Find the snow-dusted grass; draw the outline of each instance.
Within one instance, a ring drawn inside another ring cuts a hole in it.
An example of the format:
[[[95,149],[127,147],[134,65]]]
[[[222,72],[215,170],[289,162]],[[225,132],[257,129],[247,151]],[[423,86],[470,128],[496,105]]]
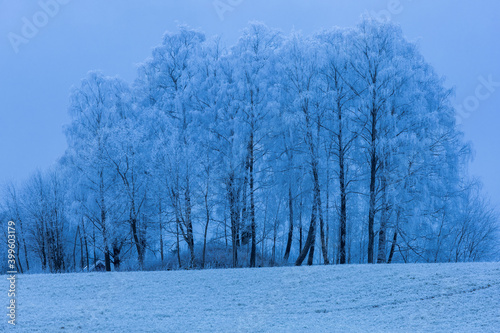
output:
[[[276,332],[500,332],[500,262],[469,264],[356,265],[186,271],[103,273],[49,275],[18,275],[18,316],[16,331],[31,332]],[[10,329],[4,313],[0,331]],[[7,281],[1,285],[7,290]]]

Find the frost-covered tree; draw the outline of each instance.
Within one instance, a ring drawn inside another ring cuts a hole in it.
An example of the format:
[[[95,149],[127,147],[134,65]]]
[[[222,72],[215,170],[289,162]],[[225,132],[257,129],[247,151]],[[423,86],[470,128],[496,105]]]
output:
[[[123,207],[126,211],[125,216],[128,223],[138,258],[139,267],[143,267],[146,248],[146,234],[147,222],[140,218],[146,206],[147,190],[149,179],[146,160],[148,161],[150,144],[147,139],[144,124],[140,119],[136,105],[130,96],[130,92],[124,85],[121,99],[116,105],[116,118],[109,132],[110,137],[109,146],[106,150],[106,154],[115,170],[119,185],[117,189],[120,200],[123,200]],[[115,234],[112,245],[114,266],[119,266],[121,249],[126,241],[126,234]]]
[[[30,270],[28,248],[26,223],[24,224],[26,211],[21,201],[19,190],[13,183],[8,183],[5,188],[3,195],[4,201],[0,206],[5,216],[6,220],[15,222],[16,226],[16,239],[18,251],[18,259],[16,262],[19,266],[18,272],[19,270],[23,274],[23,264],[27,272]]]
[[[328,153],[332,154],[336,161],[335,173],[338,180],[338,194],[340,198],[338,205],[339,232],[338,237],[338,261],[341,265],[346,263],[347,219],[348,194],[355,177],[351,175],[355,169],[353,161],[352,151],[355,147],[359,129],[353,119],[360,104],[356,99],[357,90],[355,89],[358,79],[355,72],[351,66],[351,58],[349,46],[349,42],[353,32],[337,29],[321,32],[315,37],[319,40],[322,57],[321,61],[320,74],[323,84],[322,92],[325,97],[324,106],[327,110],[324,128],[327,130]]]
[[[312,212],[307,239],[295,264],[300,266],[309,252],[308,264],[312,266],[314,254],[317,223],[319,218],[323,254],[325,263],[329,263],[326,253],[326,246],[323,235],[323,216],[321,200],[321,190],[319,170],[319,134],[321,114],[319,103],[320,98],[318,84],[319,79],[317,47],[313,40],[294,33],[285,43],[280,56],[282,60],[282,66],[280,74],[283,84],[283,93],[288,95],[288,102],[287,111],[299,120],[301,126],[296,129],[300,132],[304,148],[307,152],[307,163],[309,163],[313,189]]]
[[[44,174],[39,171],[28,181],[23,191],[22,204],[24,207],[24,226],[27,230],[28,236],[31,242],[33,252],[37,254],[41,262],[41,269],[45,271],[47,269],[51,272],[62,272],[66,270],[67,262],[67,250],[68,244],[67,240],[69,227],[66,212],[68,205],[66,198],[67,188],[63,179],[54,171]]]
[[[245,127],[246,154],[244,166],[245,174],[243,183],[242,216],[244,226],[249,222],[251,233],[251,246],[250,267],[256,267],[256,213],[255,209],[256,183],[256,163],[261,162],[266,154],[266,148],[264,142],[269,135],[270,128],[266,125],[274,122],[273,115],[273,103],[276,75],[273,71],[276,66],[276,50],[280,46],[282,38],[279,32],[272,30],[260,23],[253,23],[244,31],[242,36],[232,50],[231,55],[232,61],[235,71],[234,79],[238,82],[237,89],[237,101],[242,112],[242,121]]]
[[[195,63],[199,58],[201,46],[205,39],[204,34],[182,26],[178,33],[168,33],[164,35],[162,44],[154,49],[152,58],[140,67],[139,90],[144,93],[142,106],[150,110],[151,114],[151,129],[155,132],[157,143],[156,148],[163,150],[158,157],[163,159],[161,163],[165,166],[165,181],[168,188],[169,202],[175,214],[176,229],[183,237],[188,246],[190,253],[190,267],[195,264],[193,221],[192,211],[193,207],[193,176],[197,170],[197,150],[192,141],[197,132],[193,125],[193,95],[195,71]]]
[[[82,203],[86,209],[85,217],[100,231],[102,238],[101,250],[104,254],[106,270],[111,271],[111,253],[112,235],[120,214],[120,210],[116,201],[118,195],[116,191],[116,167],[112,162],[109,157],[112,128],[119,114],[119,110],[123,105],[123,97],[127,90],[125,83],[119,79],[106,77],[99,73],[91,72],[86,79],[82,80],[80,87],[74,89],[71,98],[70,114],[72,118],[71,124],[67,127],[66,132],[68,143],[67,160],[81,177],[79,185],[85,188],[88,195],[86,201]]]

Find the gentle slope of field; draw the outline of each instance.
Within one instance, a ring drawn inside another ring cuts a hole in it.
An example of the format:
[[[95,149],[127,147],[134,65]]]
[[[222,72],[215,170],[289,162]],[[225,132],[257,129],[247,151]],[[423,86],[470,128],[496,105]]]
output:
[[[16,331],[27,332],[274,332],[500,332],[500,262],[469,264],[356,265],[184,271],[104,273],[46,275],[18,275],[18,313]],[[0,331],[8,330],[7,318],[4,313]],[[7,282],[4,275],[4,285],[7,291]]]

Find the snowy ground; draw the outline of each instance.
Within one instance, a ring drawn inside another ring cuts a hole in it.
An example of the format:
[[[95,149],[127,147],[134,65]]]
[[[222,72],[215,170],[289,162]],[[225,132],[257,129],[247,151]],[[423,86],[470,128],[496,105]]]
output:
[[[430,264],[326,266],[188,271],[105,273],[18,276],[18,320],[14,330],[10,326],[4,313],[0,331],[41,332],[281,332],[500,332],[500,263],[480,264]],[[6,278],[2,275],[3,285],[8,289]]]

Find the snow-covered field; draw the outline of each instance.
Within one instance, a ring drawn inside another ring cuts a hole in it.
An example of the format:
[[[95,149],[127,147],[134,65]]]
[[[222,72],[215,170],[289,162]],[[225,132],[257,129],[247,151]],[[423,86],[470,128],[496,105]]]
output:
[[[327,266],[157,272],[134,272],[45,275],[19,275],[17,283],[17,324],[14,331],[29,332],[267,332],[500,332],[500,263],[472,264],[428,264]],[[0,331],[11,331],[4,313]]]

